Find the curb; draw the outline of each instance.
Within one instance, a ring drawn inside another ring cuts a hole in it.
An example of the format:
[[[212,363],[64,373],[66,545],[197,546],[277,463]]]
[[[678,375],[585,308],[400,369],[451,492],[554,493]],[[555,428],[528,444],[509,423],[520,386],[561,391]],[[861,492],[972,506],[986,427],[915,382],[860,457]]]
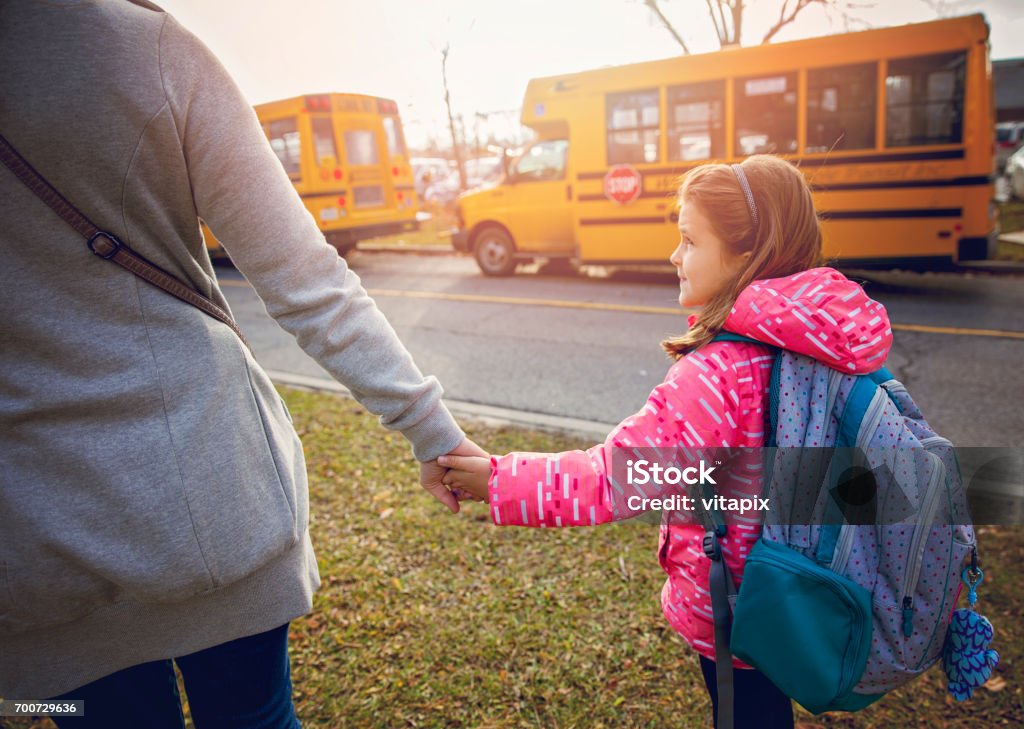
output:
[[[444,399],[445,403],[452,414],[458,418],[494,427],[510,426],[524,427],[585,438],[601,443],[615,424],[565,417],[456,400]],[[316,391],[329,392],[354,400],[349,390],[339,383],[331,379],[272,370],[265,370],[271,379],[278,384]]]
[[[454,248],[450,247],[418,245],[371,244],[358,243],[352,252],[377,253],[402,253],[433,256],[454,255],[458,255]]]

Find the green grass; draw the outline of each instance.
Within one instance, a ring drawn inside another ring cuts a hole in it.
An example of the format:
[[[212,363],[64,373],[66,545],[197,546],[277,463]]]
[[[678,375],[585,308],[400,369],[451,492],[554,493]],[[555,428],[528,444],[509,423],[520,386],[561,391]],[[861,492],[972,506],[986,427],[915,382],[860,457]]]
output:
[[[661,617],[659,594],[664,578],[656,559],[657,529],[647,524],[621,524],[592,529],[536,530],[492,527],[481,504],[464,504],[462,513],[452,516],[416,485],[416,470],[404,439],[379,427],[375,418],[350,401],[330,395],[282,389],[304,442],[310,477],[312,532],[323,582],[311,614],[292,623],[291,650],[296,707],[305,727],[581,727],[709,727],[710,707],[695,654]],[[981,689],[971,701],[959,705],[946,695],[944,678],[938,668],[857,715],[798,716],[805,726],[870,728],[1019,726],[1024,721],[1022,596],[1024,592],[1024,528],[987,528],[979,535],[987,574],[979,606],[994,622],[1002,661],[992,690]],[[558,450],[590,445],[570,438],[526,430],[471,427],[470,434],[491,451]]]
[[[419,230],[392,235],[369,239],[360,242],[370,245],[377,245],[381,244],[401,248],[407,246],[425,246],[451,250],[451,231],[457,224],[453,213],[447,209],[434,206],[425,206],[424,210],[430,213],[432,217],[422,223]]]
[[[1000,229],[1002,233],[1014,232],[1024,230],[1024,201],[1010,200],[999,204]],[[1024,262],[1024,245],[1000,241],[996,256],[996,260],[1003,260]]]

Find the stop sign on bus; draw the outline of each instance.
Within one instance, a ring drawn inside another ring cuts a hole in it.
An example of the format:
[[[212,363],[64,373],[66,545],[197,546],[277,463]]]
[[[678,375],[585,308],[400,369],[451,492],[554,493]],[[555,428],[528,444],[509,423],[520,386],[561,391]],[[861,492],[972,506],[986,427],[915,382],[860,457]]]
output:
[[[605,176],[603,184],[605,196],[614,202],[623,205],[631,203],[638,198],[642,189],[642,179],[640,173],[630,165],[622,164],[613,166]]]

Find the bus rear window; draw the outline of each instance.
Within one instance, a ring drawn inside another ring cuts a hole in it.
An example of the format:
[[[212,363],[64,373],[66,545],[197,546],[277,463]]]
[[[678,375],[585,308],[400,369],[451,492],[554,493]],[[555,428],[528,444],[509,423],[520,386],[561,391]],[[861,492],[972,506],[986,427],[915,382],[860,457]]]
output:
[[[400,126],[394,117],[384,116],[383,123],[389,154],[392,156],[404,156],[406,153],[405,145]]]
[[[669,128],[669,148],[668,157],[670,161],[698,160],[724,156],[725,141],[724,112],[725,81],[716,81],[672,87],[668,88]]]
[[[735,83],[735,155],[742,156],[764,153],[792,153],[797,151],[797,85],[795,72],[773,76],[739,79]]]
[[[607,150],[608,164],[639,163],[657,162],[659,155],[659,134],[660,114],[658,89],[610,94],[606,98]]]
[[[962,52],[889,60],[886,82],[886,146],[891,147],[958,143],[962,141],[962,135],[966,54]]]
[[[269,122],[267,129],[268,136],[271,146],[290,178],[295,179],[301,178],[301,140],[295,118],[289,118]]]
[[[833,149],[869,149],[875,147],[876,116],[877,63],[808,70],[806,153],[827,152]]]
[[[370,130],[351,130],[344,133],[344,141],[348,163],[352,165],[374,165],[379,163],[376,135]]]
[[[315,158],[319,166],[329,159],[333,159],[334,163],[339,162],[331,119],[329,117],[313,116],[311,119]]]

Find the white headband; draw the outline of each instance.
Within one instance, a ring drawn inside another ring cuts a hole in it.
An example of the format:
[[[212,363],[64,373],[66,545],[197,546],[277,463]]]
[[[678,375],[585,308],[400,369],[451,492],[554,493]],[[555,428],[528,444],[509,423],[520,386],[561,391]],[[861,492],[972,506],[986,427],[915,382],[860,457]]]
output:
[[[754,228],[757,229],[759,222],[759,217],[755,201],[750,187],[744,172],[740,164],[732,164],[731,168],[738,180],[743,191],[748,205]]]

